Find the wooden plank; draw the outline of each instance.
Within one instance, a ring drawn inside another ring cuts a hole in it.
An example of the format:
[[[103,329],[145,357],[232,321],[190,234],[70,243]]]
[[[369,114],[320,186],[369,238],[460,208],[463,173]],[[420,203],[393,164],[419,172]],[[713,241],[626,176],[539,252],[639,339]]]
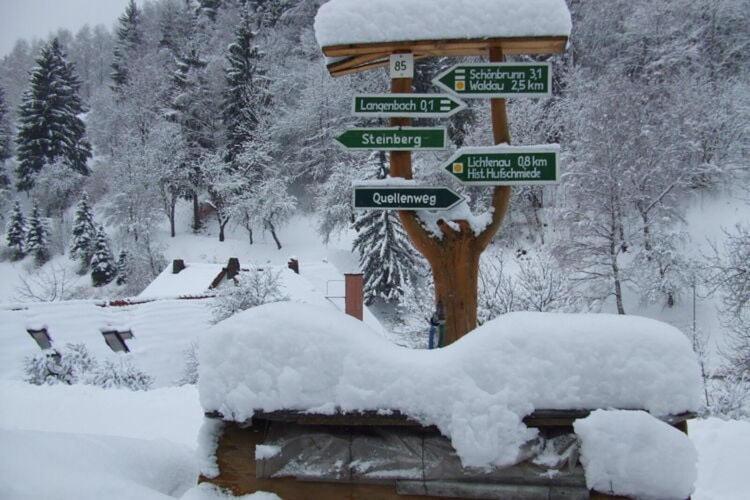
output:
[[[296,423],[301,425],[360,426],[387,426],[410,427],[425,427],[433,430],[435,426],[424,426],[416,420],[398,411],[393,411],[387,414],[371,411],[340,413],[329,415],[312,414],[291,410],[282,410],[280,411],[267,412],[259,411],[254,413],[254,420],[260,420]],[[537,410],[523,419],[526,426],[533,427],[570,427],[575,420],[587,417],[592,410],[574,409],[576,410]],[[660,416],[659,419],[682,430],[682,424],[689,419],[695,418],[696,414],[688,412],[676,415]],[[222,415],[216,411],[204,414],[209,418],[223,419]]]
[[[513,484],[481,483],[473,483],[458,481],[402,481],[397,482],[397,490],[398,494],[421,495],[431,495],[439,497],[482,499],[491,499],[506,498],[516,500],[588,500],[590,492],[584,487],[566,487]]]
[[[504,51],[508,54],[522,54],[537,55],[562,53],[567,43],[568,38],[564,36],[556,36],[552,37],[515,37],[475,39],[454,39],[389,42],[337,45],[327,46],[322,48],[323,53],[328,57],[342,57],[378,53],[392,53],[401,52],[428,53],[433,56],[450,55],[461,55],[465,56],[484,55],[490,46],[502,46]]]
[[[327,65],[329,72],[333,73],[357,67],[376,60],[388,59],[390,54],[386,52],[378,52],[374,53],[370,53],[351,57],[333,62]]]

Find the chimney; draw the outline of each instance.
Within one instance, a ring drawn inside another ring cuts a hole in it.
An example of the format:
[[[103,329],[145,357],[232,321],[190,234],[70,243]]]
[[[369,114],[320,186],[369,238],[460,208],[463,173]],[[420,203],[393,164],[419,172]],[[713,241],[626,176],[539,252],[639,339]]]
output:
[[[290,258],[288,262],[288,268],[293,271],[297,274],[299,274],[299,263],[298,259],[294,258]]]
[[[173,267],[172,272],[173,274],[177,274],[179,273],[186,268],[184,261],[181,259],[175,259],[174,261],[173,259],[172,269]]]
[[[364,300],[363,289],[363,274],[345,274],[345,313],[358,319],[361,321],[363,320],[363,304]]]
[[[239,274],[240,270],[240,263],[238,258],[230,258],[227,265],[226,270],[226,279],[231,280]]]

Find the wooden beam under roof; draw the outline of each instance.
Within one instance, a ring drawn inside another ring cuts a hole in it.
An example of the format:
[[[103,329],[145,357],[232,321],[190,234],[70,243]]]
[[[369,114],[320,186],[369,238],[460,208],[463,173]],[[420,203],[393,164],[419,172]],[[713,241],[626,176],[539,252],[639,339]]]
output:
[[[448,56],[453,57],[478,56],[486,55],[491,47],[501,47],[505,55],[541,55],[562,53],[565,49],[568,38],[564,36],[551,36],[549,37],[509,37],[501,38],[429,40],[352,44],[325,46],[322,50],[325,56],[337,59],[326,66],[333,77],[373,69],[387,65],[390,54],[402,52],[414,53],[415,58]]]

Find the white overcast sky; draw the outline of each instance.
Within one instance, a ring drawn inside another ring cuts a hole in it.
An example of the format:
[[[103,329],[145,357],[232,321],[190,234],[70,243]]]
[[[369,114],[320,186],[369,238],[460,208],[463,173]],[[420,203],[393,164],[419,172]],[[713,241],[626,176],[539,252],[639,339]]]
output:
[[[84,25],[88,24],[93,27],[98,24],[103,24],[110,28],[127,4],[129,0],[0,0],[0,58],[11,52],[17,38],[25,38],[29,40],[36,38],[44,38],[51,32],[55,31],[59,28],[66,28],[74,33]],[[138,5],[142,4],[144,0],[137,0]]]

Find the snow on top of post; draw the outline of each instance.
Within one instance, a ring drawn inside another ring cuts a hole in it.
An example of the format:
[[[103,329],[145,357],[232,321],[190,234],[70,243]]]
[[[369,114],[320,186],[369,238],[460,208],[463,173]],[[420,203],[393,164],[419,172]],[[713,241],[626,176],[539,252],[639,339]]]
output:
[[[642,411],[613,411],[597,410],[586,418],[577,420],[574,424],[574,429],[581,442],[581,461],[584,467],[587,487],[602,492],[637,498],[669,498],[680,499],[687,498],[692,494],[697,475],[697,451],[686,434]]]
[[[201,336],[199,391],[204,411],[219,411],[227,420],[244,421],[258,411],[296,410],[320,413],[375,410],[397,410],[427,425],[435,425],[450,439],[465,466],[507,465],[515,462],[519,447],[537,434],[521,420],[536,409],[580,409],[613,408],[644,409],[659,416],[698,410],[701,405],[701,380],[697,362],[688,340],[679,330],[660,322],[644,318],[594,314],[511,313],[493,320],[446,348],[428,351],[403,348],[392,344],[355,319],[329,308],[287,302],[261,306],[238,314],[218,324]]]
[[[569,36],[572,26],[570,13],[564,0],[331,0],[320,7],[315,19],[315,30],[317,41],[321,47],[348,44],[448,39],[465,39],[516,37]]]

